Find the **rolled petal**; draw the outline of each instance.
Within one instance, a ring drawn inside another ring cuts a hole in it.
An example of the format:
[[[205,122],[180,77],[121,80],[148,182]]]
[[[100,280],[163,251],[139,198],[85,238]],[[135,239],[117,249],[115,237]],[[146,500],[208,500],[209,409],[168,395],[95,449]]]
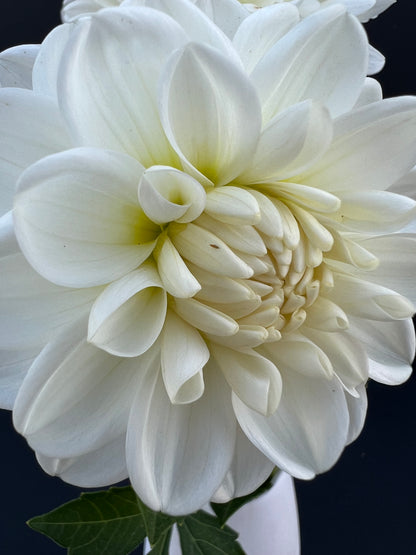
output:
[[[32,365],[19,391],[14,408],[14,423],[17,430],[25,436],[32,448],[48,457],[57,458],[71,458],[80,456],[105,446],[126,431],[129,410],[136,390],[137,378],[152,362],[153,352],[137,359],[125,359],[114,357],[90,344],[86,340],[86,320],[82,322],[76,321],[71,327],[66,329],[47,345]]]
[[[229,399],[230,391],[214,367],[206,371],[205,384],[205,393],[198,401],[185,405],[172,405],[166,393],[160,372],[148,372],[143,377],[131,410],[127,438],[127,464],[132,485],[141,499],[153,510],[175,515],[188,514],[195,511],[208,502],[220,485],[232,461],[234,451],[236,424]]]
[[[176,159],[162,130],[157,108],[157,87],[161,72],[171,52],[183,46],[188,41],[185,33],[175,21],[160,11],[137,7],[133,8],[118,8],[102,10],[92,18],[82,18],[72,33],[65,50],[61,65],[62,77],[58,83],[58,98],[66,119],[78,144],[112,149],[128,153],[147,167],[162,161],[167,164],[177,166]]]
[[[254,351],[245,350],[244,352],[234,350],[214,343],[211,347],[212,353],[225,377],[234,393],[248,406],[254,410],[265,416],[269,416],[275,412],[279,404],[282,388],[281,378],[278,370],[272,362]]]
[[[177,298],[172,302],[172,306],[179,315],[190,324],[203,331],[209,334],[230,336],[236,334],[239,327],[236,321],[224,313],[194,299],[181,299]]]
[[[189,222],[195,219],[201,214],[204,209],[206,196],[204,188],[195,179],[188,175],[175,169],[164,166],[153,166],[151,169],[145,170],[140,181],[138,196],[142,209],[151,220],[156,223],[161,224],[176,220],[183,223]]]
[[[255,90],[239,67],[217,51],[201,44],[193,43],[172,55],[161,83],[160,104],[161,118],[167,137],[180,158],[185,170],[205,184],[224,185],[236,177],[247,164],[253,153],[259,136],[261,121],[260,105]]]
[[[102,349],[112,354],[125,357],[137,357],[149,349],[157,339],[162,329],[165,319],[167,307],[167,298],[156,269],[153,264],[148,263],[107,286],[95,302],[90,313],[88,328],[88,340]]]
[[[71,147],[72,145],[57,107],[51,99],[36,95],[30,90],[5,88],[0,90],[0,126],[2,130],[0,138],[0,178],[1,182],[0,195],[0,216],[12,208],[17,179],[23,170],[31,164],[48,155]]]
[[[233,393],[233,405],[239,424],[251,442],[281,469],[298,478],[309,479],[331,467],[339,457],[347,441],[349,426],[349,416],[347,404],[341,384],[335,379],[331,380],[308,377],[297,372],[284,372],[283,377],[283,385],[282,396],[277,412],[266,418],[248,407]]]
[[[53,458],[45,456],[40,453],[36,454],[37,459],[44,471],[53,476],[58,476],[64,481],[79,487],[102,487],[122,481],[128,477],[126,465],[125,448],[125,434],[121,434],[118,438],[99,448],[78,457],[70,458]]]
[[[355,191],[374,189],[381,190],[386,189],[411,169],[416,161],[415,149],[416,137],[416,100],[411,97],[399,97],[372,103],[344,115],[334,122],[334,139],[331,146],[316,166],[308,173],[302,176],[302,183],[307,184],[330,191]]]
[[[54,283],[71,287],[88,287],[109,282],[120,277],[136,267],[147,258],[153,249],[159,228],[150,222],[137,204],[137,183],[143,168],[133,159],[121,153],[82,148],[68,151],[47,158],[32,166],[22,175],[15,203],[14,217],[17,238],[27,259],[39,273]]]
[[[333,117],[349,111],[358,99],[366,75],[368,54],[368,44],[364,31],[356,18],[347,14],[344,7],[339,4],[317,12],[309,17],[305,18],[274,45],[257,65],[252,73],[251,78],[257,89],[263,109],[263,121],[268,122],[279,112],[298,102],[308,99],[318,100],[326,106]]]
[[[28,89],[32,89],[32,75],[33,65],[39,52],[39,45],[27,45],[21,45],[10,48],[0,53],[0,87],[15,87]]]
[[[227,473],[223,482],[213,497],[212,501],[220,503],[225,503],[236,497],[247,495],[257,489],[267,478],[271,473],[274,467],[273,462],[263,455],[247,438],[238,425],[237,432],[235,450],[231,466]]]
[[[316,101],[306,100],[288,108],[273,118],[262,131],[252,163],[248,169],[237,179],[244,183],[256,183],[269,180],[281,180],[286,179],[305,170],[321,157],[328,148],[332,139],[332,123],[328,111]]]
[[[347,316],[343,310],[336,304],[322,296],[321,296],[308,308],[306,325],[315,329],[327,332],[336,332],[342,330],[348,329],[349,325]]]
[[[261,216],[259,206],[255,198],[246,190],[238,187],[230,186],[213,189],[208,192],[206,200],[205,213],[214,218],[226,223],[237,224],[255,224],[260,220]]]
[[[161,346],[161,364],[163,380],[170,400],[173,404],[191,403],[200,398],[204,391],[204,384],[202,370],[209,359],[210,353],[204,341],[197,330],[180,318],[172,311],[168,311],[163,331]]]

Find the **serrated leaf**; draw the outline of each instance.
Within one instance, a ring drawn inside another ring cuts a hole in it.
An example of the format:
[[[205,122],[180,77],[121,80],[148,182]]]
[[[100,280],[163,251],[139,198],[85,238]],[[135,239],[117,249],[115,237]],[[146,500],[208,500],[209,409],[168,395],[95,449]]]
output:
[[[143,517],[147,536],[152,549],[163,534],[173,526],[177,519],[175,518],[160,512],[156,512],[147,507],[141,500],[137,498]]]
[[[227,521],[236,511],[249,502],[257,498],[269,490],[270,490],[274,483],[277,474],[274,471],[265,482],[256,490],[250,494],[241,497],[235,498],[226,503],[211,503],[211,507],[217,516],[222,527]]]
[[[63,547],[68,548],[68,555],[100,555],[107,554],[128,555],[143,541],[146,535],[145,523],[138,503],[136,494],[130,486],[120,488],[111,488],[107,491],[81,494],[80,498],[67,503],[46,514],[35,517],[28,521],[28,525],[33,529],[44,534]]]
[[[201,510],[193,514],[184,518],[182,522],[178,526],[181,546],[183,555],[244,555],[244,552],[237,540],[238,534],[226,525],[222,527],[218,518]]]
[[[172,530],[172,525],[161,535],[159,539],[153,547],[153,548],[149,553],[149,555],[169,555],[169,548]]]

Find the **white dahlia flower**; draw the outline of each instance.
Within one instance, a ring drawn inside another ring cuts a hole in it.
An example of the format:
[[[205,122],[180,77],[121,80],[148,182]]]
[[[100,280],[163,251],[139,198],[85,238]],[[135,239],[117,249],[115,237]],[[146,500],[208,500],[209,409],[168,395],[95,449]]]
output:
[[[287,3],[260,10],[245,18],[231,42],[192,2],[177,0],[146,7],[111,8],[54,30],[42,46],[33,70],[33,89],[0,89],[0,116],[3,131],[0,146],[1,199],[0,258],[1,273],[0,398],[3,407],[13,408],[15,427],[27,438],[44,470],[83,487],[111,484],[128,476],[141,499],[152,508],[173,514],[191,513],[213,498],[222,501],[253,491],[276,466],[305,480],[330,468],[362,428],[366,410],[365,385],[369,377],[393,385],[408,378],[415,345],[412,323],[416,250],[413,235],[399,232],[415,220],[416,201],[386,190],[411,170],[416,161],[416,99],[408,97],[380,101],[378,88],[366,76],[368,44],[359,21],[338,4],[299,21],[298,9]]]

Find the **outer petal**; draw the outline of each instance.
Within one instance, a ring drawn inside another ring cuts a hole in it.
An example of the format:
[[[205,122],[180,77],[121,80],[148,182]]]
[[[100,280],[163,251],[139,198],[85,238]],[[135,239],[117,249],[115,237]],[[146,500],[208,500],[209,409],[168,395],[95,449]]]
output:
[[[20,45],[8,49],[0,53],[0,87],[15,87],[28,89],[32,89],[32,71],[34,62],[39,51],[39,45]]]
[[[137,183],[143,167],[133,159],[120,153],[93,149],[75,149],[46,158],[26,171],[19,182],[19,191],[16,197],[14,214],[16,234],[23,252],[34,268],[46,278],[60,285],[86,287],[109,282],[125,274],[136,267],[149,256],[155,244],[158,228],[148,220],[139,207],[137,199]]]
[[[356,18],[347,14],[342,6],[336,5],[316,13],[300,22],[279,41],[274,46],[255,68],[251,77],[258,91],[262,105],[264,121],[268,122],[279,112],[291,105],[308,98],[321,101],[334,117],[351,109],[359,95],[366,76],[368,44],[363,30]]]
[[[381,86],[378,81],[367,76],[364,86],[358,99],[354,107],[356,109],[364,106],[368,104],[382,100],[382,90]]]
[[[396,2],[396,0],[376,0],[376,1],[373,7],[363,13],[360,13],[360,21],[365,22],[378,16],[382,12]]]
[[[352,396],[347,393],[345,393],[350,419],[350,424],[348,433],[347,444],[353,443],[363,429],[367,410],[367,397],[365,384],[363,384],[357,388],[358,397]]]
[[[58,476],[66,482],[82,487],[100,487],[119,482],[128,477],[125,455],[125,434],[123,434],[101,447],[78,457],[70,458],[53,458],[45,456],[40,453],[35,454],[39,463],[45,472],[54,476]]]
[[[148,368],[148,358],[126,359],[114,357],[86,342],[86,322],[77,322],[57,336],[53,341],[48,344],[32,365],[19,391],[14,408],[14,423],[17,430],[24,435],[33,448],[48,457],[57,458],[71,458],[80,456],[105,446],[126,431],[129,410],[136,390],[137,376]]]
[[[26,375],[29,368],[41,349],[41,345],[40,347],[29,349],[8,351],[0,350],[0,408],[12,410],[19,389]]]
[[[148,350],[158,337],[164,324],[167,305],[166,295],[156,269],[153,264],[147,263],[117,281],[110,284],[97,299],[91,310],[88,329],[88,340],[102,349],[112,354],[125,357],[136,357]]]
[[[296,372],[289,371],[283,374],[283,391],[278,410],[271,416],[265,417],[250,409],[233,394],[233,404],[236,415],[241,427],[251,442],[280,468],[298,478],[309,479],[331,467],[339,457],[346,443],[349,426],[348,408],[342,387],[337,380],[310,378]]]
[[[183,50],[173,54],[161,83],[160,104],[161,117],[165,131],[173,147],[180,157],[185,169],[207,185],[207,178],[217,185],[226,184],[239,174],[249,161],[254,151],[259,136],[261,121],[259,103],[254,89],[239,67],[215,50],[201,44],[193,43]]]
[[[0,216],[12,208],[12,201],[15,190],[16,182],[23,169],[43,157],[58,151],[66,149],[71,147],[71,143],[57,108],[50,99],[39,96],[28,90],[20,89],[5,88],[0,91],[0,126],[1,130],[0,143]]]
[[[202,507],[213,495],[220,485],[232,460],[234,449],[236,424],[229,397],[230,392],[220,375],[213,367],[206,371],[205,382],[205,393],[198,401],[187,405],[172,405],[165,391],[161,373],[151,370],[144,376],[137,393],[130,416],[127,438],[127,464],[132,485],[141,499],[154,510],[176,515],[190,513]]]
[[[346,191],[375,189],[382,190],[387,188],[403,175],[410,170],[416,161],[416,100],[412,97],[399,97],[369,104],[338,119],[334,125],[334,139],[330,148],[315,167],[301,178],[301,182],[330,191]]]
[[[123,0],[64,0],[61,15],[63,21],[73,21],[82,16],[89,15],[101,9],[114,6],[120,3]]]
[[[225,503],[236,497],[247,495],[257,489],[267,478],[271,473],[274,467],[273,462],[263,455],[247,438],[238,425],[237,429],[236,444],[232,464],[226,475],[224,480],[220,487],[215,494],[212,501],[220,503]]]
[[[65,116],[78,144],[109,148],[127,153],[136,158],[146,167],[158,163],[176,166],[176,159],[164,135],[157,110],[157,85],[162,68],[171,52],[188,42],[184,31],[169,17],[159,11],[146,8],[119,8],[103,10],[92,18],[82,19],[72,34],[64,55],[58,90],[58,96]]]
[[[239,1],[235,0],[220,1],[216,0],[194,0],[197,7],[207,14],[208,16],[228,37],[232,39],[241,22],[246,18],[248,14],[247,10],[243,7]]]

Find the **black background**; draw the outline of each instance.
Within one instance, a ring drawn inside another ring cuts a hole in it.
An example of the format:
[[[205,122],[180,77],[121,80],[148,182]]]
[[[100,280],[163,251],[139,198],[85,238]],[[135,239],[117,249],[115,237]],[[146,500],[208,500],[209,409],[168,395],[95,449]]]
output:
[[[416,555],[414,542],[416,478],[414,470],[416,463],[416,378],[411,378],[405,385],[390,388],[372,382],[368,387],[369,409],[365,428],[359,439],[345,451],[339,462],[332,470],[310,482],[297,482],[297,489],[302,538],[302,555]],[[1,487],[0,514],[0,554],[5,555],[57,555],[65,552],[49,540],[28,529],[24,523],[28,518],[47,511],[79,495],[79,490],[45,474],[41,471],[25,441],[13,430],[9,411],[0,411],[0,433],[2,452],[0,465]],[[384,53],[387,59],[386,68],[377,76],[383,86],[385,96],[416,93],[416,66],[413,56],[416,52],[416,36],[414,32],[414,18],[416,10],[411,0],[398,0],[397,4],[366,26],[372,43]],[[0,15],[0,50],[22,43],[38,43],[59,21],[60,0],[3,0]]]

